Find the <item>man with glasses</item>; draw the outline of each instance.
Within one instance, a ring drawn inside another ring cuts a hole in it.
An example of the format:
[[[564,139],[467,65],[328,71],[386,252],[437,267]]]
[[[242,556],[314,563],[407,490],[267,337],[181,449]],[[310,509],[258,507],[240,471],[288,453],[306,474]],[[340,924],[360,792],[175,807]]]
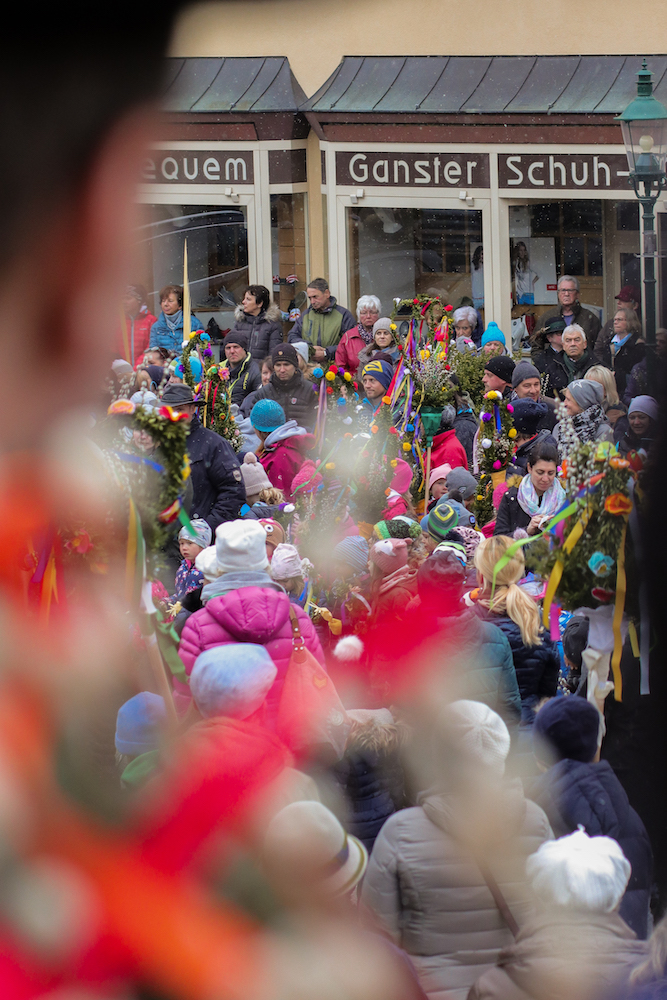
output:
[[[583,307],[579,301],[580,285],[577,278],[569,275],[562,275],[558,281],[558,293],[559,309],[541,317],[541,325],[546,328],[555,319],[560,317],[565,321],[566,327],[577,323],[584,331],[588,346],[592,353],[601,325],[600,320],[594,312]]]

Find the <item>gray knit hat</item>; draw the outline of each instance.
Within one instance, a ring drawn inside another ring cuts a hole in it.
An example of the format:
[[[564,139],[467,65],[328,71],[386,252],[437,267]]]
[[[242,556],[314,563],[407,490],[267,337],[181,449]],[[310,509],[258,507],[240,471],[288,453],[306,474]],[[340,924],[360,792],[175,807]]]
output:
[[[241,470],[246,491],[246,498],[250,499],[258,496],[263,489],[271,487],[271,483],[263,467],[258,461],[253,452],[247,452],[242,463]]]
[[[527,361],[520,361],[515,368],[512,377],[512,386],[515,390],[519,384],[525,380],[533,378],[540,379],[540,372],[534,365]]]
[[[604,397],[604,390],[602,385],[595,381],[587,379],[578,379],[569,383],[567,387],[576,403],[583,410],[597,404],[602,404]]]

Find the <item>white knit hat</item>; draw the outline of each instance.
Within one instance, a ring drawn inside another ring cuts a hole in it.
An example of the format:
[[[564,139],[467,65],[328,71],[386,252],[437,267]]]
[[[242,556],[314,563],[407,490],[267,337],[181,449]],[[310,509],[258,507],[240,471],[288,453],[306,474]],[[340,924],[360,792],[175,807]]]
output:
[[[314,801],[298,801],[288,805],[275,815],[268,827],[264,845],[264,855],[268,868],[282,879],[303,880],[317,885],[329,895],[334,896],[351,891],[363,876],[368,862],[368,854],[363,844],[354,837],[348,834],[333,813],[322,804]]]
[[[270,566],[270,574],[275,581],[279,581],[301,576],[306,577],[309,569],[314,565],[306,558],[301,558],[295,546],[284,543],[280,543],[275,547]]]
[[[254,453],[248,452],[244,457],[243,463],[241,465],[241,471],[243,478],[246,491],[246,499],[256,498],[263,489],[271,487],[271,483],[263,467],[258,461]]]
[[[631,867],[617,842],[606,836],[590,837],[581,829],[557,840],[544,842],[535,854],[527,858],[526,871],[536,897],[545,905],[564,907],[586,912],[605,913],[613,911],[621,901],[631,874]]]
[[[461,755],[473,765],[480,766],[503,775],[510,747],[510,736],[507,727],[498,714],[481,702],[460,700],[446,706],[440,718],[443,730]]]
[[[195,567],[202,572],[208,583],[226,572],[235,571],[260,571],[266,569],[269,563],[266,548],[266,533],[259,521],[238,519],[218,525],[215,545],[204,549],[196,556]]]

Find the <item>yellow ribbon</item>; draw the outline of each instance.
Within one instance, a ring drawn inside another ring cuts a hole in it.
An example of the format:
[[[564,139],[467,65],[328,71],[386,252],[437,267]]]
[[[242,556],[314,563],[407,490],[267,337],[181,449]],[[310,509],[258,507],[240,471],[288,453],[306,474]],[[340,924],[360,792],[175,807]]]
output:
[[[564,568],[563,560],[559,556],[552,570],[548,583],[543,605],[543,621],[545,628],[549,628],[549,615],[551,604],[561,580]],[[592,512],[592,507],[588,505],[577,523],[568,536],[562,548],[563,554],[569,554],[580,539],[590,519]]]
[[[617,558],[616,595],[613,622],[614,645],[611,662],[614,684],[614,697],[619,703],[622,699],[622,677],[620,667],[623,643],[621,631],[621,624],[624,610],[626,590],[625,555],[625,545],[627,529],[627,518],[623,530]]]
[[[634,657],[639,659],[641,654],[638,637],[634,621],[630,620],[628,628],[628,633],[630,638],[632,651]]]
[[[40,622],[43,627],[47,625],[49,621],[51,604],[53,598],[58,603],[57,576],[55,557],[55,551],[52,547],[45,571],[42,584],[40,606]]]

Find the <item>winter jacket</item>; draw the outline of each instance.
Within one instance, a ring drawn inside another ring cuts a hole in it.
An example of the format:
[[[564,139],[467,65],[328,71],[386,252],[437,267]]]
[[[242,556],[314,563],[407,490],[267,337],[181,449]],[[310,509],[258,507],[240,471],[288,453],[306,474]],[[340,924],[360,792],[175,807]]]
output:
[[[532,438],[518,446],[514,455],[510,460],[508,464],[506,476],[507,479],[514,475],[525,476],[528,471],[528,462],[531,451],[536,444],[547,444],[556,446],[556,438],[550,433],[550,429],[543,428]]]
[[[561,363],[568,375],[568,383],[574,380],[583,379],[586,372],[596,363],[591,350],[587,347],[579,358],[575,360],[568,357],[564,351]]]
[[[266,698],[268,724],[274,722],[284,680],[292,653],[292,629],[289,612],[291,606],[295,611],[306,647],[324,667],[324,659],[319,641],[309,615],[291,603],[286,593],[270,588],[251,586],[234,590],[222,596],[211,598],[203,609],[192,614],[184,626],[179,647],[179,654],[189,677],[197,657],[206,649],[231,643],[252,643],[264,646],[279,672]]]
[[[186,559],[183,559],[176,573],[175,578],[174,594],[171,602],[182,601],[186,594],[199,589],[203,586],[204,582],[203,574],[195,567],[194,563]]]
[[[431,469],[448,463],[452,468],[461,467],[468,469],[468,462],[465,449],[457,437],[457,431],[453,428],[434,436],[431,457]]]
[[[303,377],[301,371],[297,371],[288,381],[281,381],[274,372],[266,385],[262,386],[254,393],[243,401],[240,408],[243,416],[249,416],[255,403],[264,398],[274,399],[282,406],[287,420],[294,420],[301,426],[309,430],[315,426],[318,397],[314,385]]]
[[[620,438],[618,442],[618,449],[622,456],[626,457],[630,452],[635,451],[644,450],[647,454],[653,443],[655,434],[657,429],[651,420],[649,427],[648,434],[642,437],[637,436],[632,430],[630,426]]]
[[[237,306],[235,312],[235,322],[232,332],[243,334],[248,337],[248,350],[253,359],[260,364],[283,339],[282,312],[276,304],[271,303],[267,310],[262,310],[256,317],[245,313],[241,305]]]
[[[560,667],[558,649],[548,633],[543,630],[541,634],[542,643],[534,646],[525,646],[519,626],[509,616],[488,611],[484,606],[477,604],[475,609],[482,619],[498,626],[508,639],[510,644],[521,698],[523,723],[533,723],[535,708],[541,699],[554,697],[556,693]]]
[[[118,331],[117,344],[117,357],[126,359],[136,370],[150,344],[150,336],[152,327],[157,321],[156,317],[146,310],[141,312],[134,318],[125,316],[123,322],[125,330],[125,336],[122,328]],[[127,336],[127,349],[124,343]]]
[[[622,400],[628,407],[634,397],[640,395],[650,395],[647,372],[647,362],[645,357],[632,368],[627,378]],[[655,381],[658,386],[662,386],[665,380],[666,364],[665,359],[655,354],[651,362],[655,367]]]
[[[150,329],[150,347],[162,347],[170,351],[180,354],[182,350],[183,336],[183,321],[182,310],[174,316],[169,318],[169,322],[176,323],[174,331],[169,327],[163,311]],[[201,323],[196,316],[191,315],[191,331],[200,331],[204,329]]]
[[[315,310],[310,306],[297,321],[287,337],[290,343],[303,340],[313,346],[320,346],[326,349],[327,357],[333,360],[338,345],[343,334],[357,325],[357,321],[348,310],[337,304],[335,297],[331,296],[327,307],[323,310]]]
[[[512,937],[475,860],[458,833],[461,805],[455,792],[426,792],[419,797],[419,806],[397,812],[386,821],[375,843],[363,885],[362,902],[371,908],[394,941],[407,952],[415,966],[423,989],[432,1000],[464,1000],[478,976],[493,966],[502,948],[510,945]],[[519,780],[504,783],[496,800],[488,802],[488,829],[492,832],[485,859],[520,926],[530,916],[532,907],[525,872],[525,858],[552,836],[546,816],[538,806],[524,798]]]
[[[553,908],[549,914],[541,914],[523,926],[515,943],[506,947],[500,956],[496,967],[484,973],[469,992],[469,1000],[600,1000],[616,995],[627,982],[632,969],[646,958],[647,943],[638,940],[617,913],[598,914]]]
[[[374,584],[372,589],[371,620],[374,623],[390,620],[396,621],[405,618],[408,604],[415,595],[417,587],[416,579],[417,571],[405,566],[384,577],[379,584]]]
[[[342,367],[355,378],[359,367],[359,355],[368,345],[359,332],[359,324],[357,324],[343,334],[337,347],[335,353],[335,364]]]
[[[245,489],[238,459],[231,445],[216,433],[203,427],[197,417],[193,417],[187,439],[187,453],[190,461],[193,496],[189,511],[190,518],[203,518],[210,524],[213,534],[220,523],[238,518],[240,509],[245,502]]]
[[[290,420],[270,434],[265,440],[262,452],[259,456],[259,460],[273,486],[283,491],[286,501],[291,500],[291,485],[294,477],[306,459],[306,453],[315,446],[315,437],[298,426],[294,420]]]
[[[474,459],[473,445],[478,426],[478,422],[471,410],[458,411],[454,424],[455,435],[465,451],[469,469],[473,467]]]
[[[608,762],[588,763],[563,758],[533,782],[527,793],[545,812],[557,838],[573,832],[581,825],[589,836],[607,836],[617,841],[632,868],[631,878],[620,905],[620,915],[640,939],[647,938],[650,892],[653,866],[651,846],[643,822],[630,804],[627,795]]]
[[[601,324],[597,314],[585,308],[577,300],[573,307],[573,318],[568,322],[581,326],[586,335],[588,348],[592,351],[595,346],[597,338],[601,328]],[[563,318],[562,306],[547,315],[540,317],[540,322],[543,327],[547,327],[554,319]]]
[[[231,388],[231,403],[239,406],[248,395],[261,387],[261,371],[249,352],[241,363],[232,367],[227,360],[220,367],[229,368],[229,384]]]
[[[632,369],[644,359],[646,352],[646,345],[638,333],[632,334],[612,357],[612,340],[614,333],[613,328],[599,338],[595,348],[595,361],[612,370],[615,376],[617,389],[620,398],[624,399],[628,377],[630,376]]]
[[[549,381],[546,392],[548,396],[558,399],[562,398],[565,389],[571,380],[570,375],[563,361],[564,352],[554,350],[548,343],[544,349],[535,353],[532,357],[533,363],[542,374],[547,374]]]
[[[518,487],[510,487],[502,497],[498,509],[493,534],[513,537],[516,528],[527,529],[531,519],[530,515],[523,510],[518,501]]]

